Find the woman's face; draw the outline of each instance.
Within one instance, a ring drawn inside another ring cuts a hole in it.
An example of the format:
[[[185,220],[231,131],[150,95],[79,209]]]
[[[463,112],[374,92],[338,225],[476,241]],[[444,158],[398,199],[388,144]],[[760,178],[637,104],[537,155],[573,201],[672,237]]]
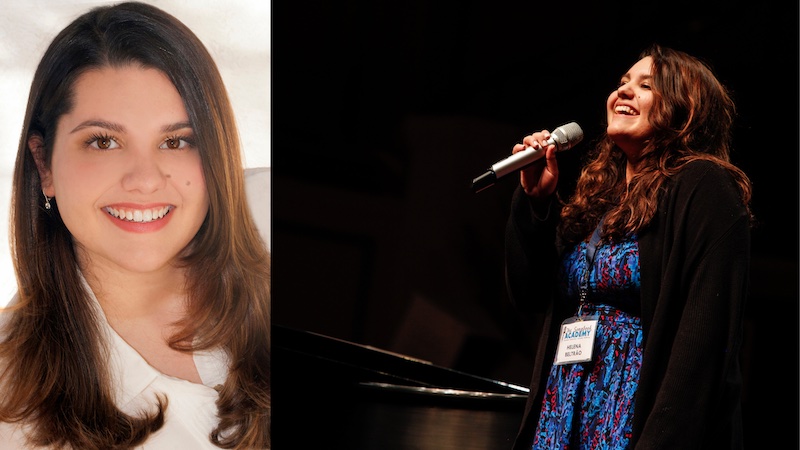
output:
[[[59,213],[74,239],[83,263],[120,271],[149,272],[167,267],[195,236],[208,211],[208,197],[198,149],[194,145],[193,132],[182,99],[166,75],[158,70],[131,65],[117,68],[107,67],[82,73],[74,85],[73,109],[58,120],[50,168],[42,177],[45,195],[56,198]]]
[[[626,154],[629,160],[636,160],[654,130],[648,120],[653,101],[653,94],[651,90],[652,80],[652,58],[648,56],[640,60],[630,68],[628,72],[621,78],[619,87],[610,94],[607,101],[607,133],[611,138]]]

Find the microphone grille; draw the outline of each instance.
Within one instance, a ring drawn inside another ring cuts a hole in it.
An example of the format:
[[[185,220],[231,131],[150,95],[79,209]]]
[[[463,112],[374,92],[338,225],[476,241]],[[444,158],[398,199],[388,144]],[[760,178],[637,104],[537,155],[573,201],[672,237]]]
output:
[[[556,143],[557,150],[561,151],[569,149],[581,142],[583,138],[583,131],[579,125],[575,122],[571,122],[557,128],[553,131],[552,136]]]

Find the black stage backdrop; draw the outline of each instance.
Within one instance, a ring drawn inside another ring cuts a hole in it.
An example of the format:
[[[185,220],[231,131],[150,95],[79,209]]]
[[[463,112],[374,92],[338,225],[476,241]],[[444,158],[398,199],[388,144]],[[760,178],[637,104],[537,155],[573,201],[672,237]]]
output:
[[[538,332],[536,320],[523,320],[508,306],[503,273],[503,235],[515,176],[477,194],[470,191],[471,181],[495,162],[509,155],[513,144],[532,131],[577,121],[585,131],[585,142],[559,156],[563,183],[574,182],[582,157],[603,128],[605,97],[644,47],[654,41],[705,59],[731,91],[739,110],[732,160],[750,175],[754,188],[753,208],[759,223],[753,234],[752,292],[747,309],[743,358],[745,439],[758,448],[796,448],[798,374],[798,11],[796,2],[660,2],[551,2],[487,0],[329,1],[272,1],[273,323],[409,355],[444,367],[527,386]],[[280,418],[282,404],[276,400],[273,413]]]

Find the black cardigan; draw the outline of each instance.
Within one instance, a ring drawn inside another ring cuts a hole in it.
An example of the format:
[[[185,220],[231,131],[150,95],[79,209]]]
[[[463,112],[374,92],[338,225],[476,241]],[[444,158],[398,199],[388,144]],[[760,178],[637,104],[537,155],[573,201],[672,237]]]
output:
[[[641,281],[641,302],[644,348],[639,384],[635,399],[631,449],[738,449],[742,448],[740,350],[742,338],[743,310],[749,284],[750,219],[733,178],[724,168],[708,161],[698,161],[689,164],[669,182],[660,198],[656,215],[649,225],[638,233]],[[578,305],[552,301],[556,296],[555,272],[563,249],[556,246],[555,229],[558,216],[554,201],[550,212],[537,205],[518,188],[514,194],[506,235],[506,276],[510,300],[523,313],[544,313],[543,329],[534,363],[530,393],[514,449],[529,449],[554,353],[561,321],[575,313]]]

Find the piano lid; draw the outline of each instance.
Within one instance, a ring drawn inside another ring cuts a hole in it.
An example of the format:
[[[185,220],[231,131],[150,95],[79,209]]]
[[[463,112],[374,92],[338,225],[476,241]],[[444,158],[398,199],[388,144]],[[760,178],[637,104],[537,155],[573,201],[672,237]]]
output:
[[[522,418],[528,388],[478,376],[435,365],[427,361],[307,331],[298,330],[273,324],[272,333],[272,448],[320,448],[358,450],[364,449],[397,450],[493,450],[511,447]]]
[[[367,385],[379,386],[400,391],[410,392],[409,387],[426,388],[417,390],[424,394],[455,395],[455,391],[465,391],[462,395],[485,398],[496,397],[488,394],[512,398],[516,396],[526,398],[529,391],[528,387],[474,375],[433,364],[427,361],[369,346],[356,343],[308,331],[300,330],[273,324],[272,329],[272,351],[280,358],[284,355],[304,360],[309,364],[334,370],[354,381]],[[273,362],[273,367],[279,371],[283,370]]]

